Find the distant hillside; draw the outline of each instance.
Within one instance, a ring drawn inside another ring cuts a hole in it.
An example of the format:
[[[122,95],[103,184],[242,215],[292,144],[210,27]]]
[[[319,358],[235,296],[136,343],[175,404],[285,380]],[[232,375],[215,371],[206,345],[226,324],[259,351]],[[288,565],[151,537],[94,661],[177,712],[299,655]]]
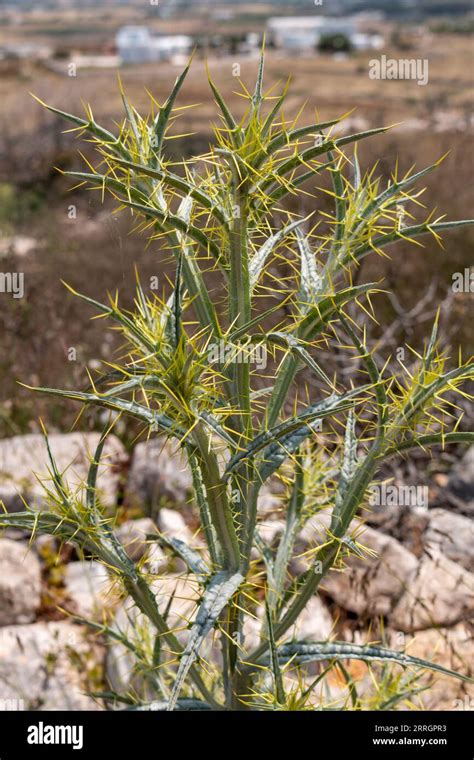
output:
[[[322,6],[318,7],[318,11],[329,14],[336,13],[346,13],[364,10],[380,10],[391,16],[457,15],[469,13],[474,11],[474,3],[469,0],[407,0],[326,0]],[[143,0],[0,0],[0,9],[7,7],[14,7],[22,9],[35,8],[47,8],[51,9],[73,7],[79,10],[82,7],[105,7],[130,6],[143,7]],[[173,7],[178,10],[198,6],[217,6],[230,5],[234,7],[240,5],[248,5],[250,0],[167,0],[167,8]],[[298,12],[315,10],[314,0],[271,0],[271,4],[277,9],[294,9]]]

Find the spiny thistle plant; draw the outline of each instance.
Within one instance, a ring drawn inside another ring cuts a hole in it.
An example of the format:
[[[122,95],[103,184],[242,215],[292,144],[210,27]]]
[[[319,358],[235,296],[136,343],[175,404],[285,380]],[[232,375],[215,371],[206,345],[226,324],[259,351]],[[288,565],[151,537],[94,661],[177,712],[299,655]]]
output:
[[[164,154],[170,128],[180,113],[174,104],[189,67],[180,75],[163,106],[152,99],[150,114],[142,118],[122,91],[125,114],[116,135],[96,123],[88,106],[85,120],[48,106],[95,146],[101,161],[87,172],[69,172],[79,183],[111,194],[153,240],[159,239],[175,260],[175,281],[163,298],[137,284],[135,307],[125,311],[113,295],[104,303],[79,296],[118,329],[127,349],[120,360],[102,371],[85,390],[35,389],[138,420],[147,436],[161,435],[176,442],[185,454],[193,479],[193,502],[200,515],[200,544],[192,546],[158,533],[147,538],[180,556],[199,592],[199,602],[187,628],[168,623],[171,600],[164,606],[156,600],[161,579],[144,563],[132,563],[114,532],[114,519],[102,508],[95,483],[104,444],[114,420],[107,426],[91,464],[84,495],[71,491],[51,456],[49,509],[0,516],[0,524],[47,533],[73,543],[103,564],[145,622],[130,636],[108,621],[92,624],[112,643],[118,642],[130,653],[147,684],[146,691],[108,692],[108,700],[142,709],[316,709],[332,703],[313,696],[317,687],[336,675],[348,689],[340,707],[390,709],[420,690],[419,676],[426,668],[469,681],[468,677],[381,645],[292,639],[295,623],[332,568],[342,572],[350,555],[364,556],[363,532],[354,517],[368,507],[368,493],[386,459],[420,448],[474,441],[474,433],[461,432],[456,396],[473,373],[474,364],[461,360],[451,369],[438,343],[438,318],[414,369],[401,364],[398,376],[379,364],[369,346],[365,320],[374,319],[371,296],[381,288],[375,283],[354,284],[354,276],[364,258],[400,241],[413,242],[428,232],[439,243],[441,233],[473,221],[414,220],[412,208],[423,207],[413,186],[438,165],[400,177],[396,171],[386,188],[373,170],[361,173],[356,152],[346,155],[344,148],[387,130],[380,128],[340,137],[332,136],[339,119],[299,127],[282,114],[288,87],[278,96],[263,93],[263,53],[254,91],[241,90],[248,103],[242,120],[236,120],[212,80],[210,86],[221,113],[213,147],[204,155],[174,162]],[[269,479],[277,479],[285,495],[285,526],[276,546],[264,540],[259,495]],[[308,180],[328,176],[334,211],[316,210],[307,218],[285,209],[287,201],[310,195]],[[357,695],[357,685],[344,662],[360,659],[378,674],[379,699]],[[322,513],[328,517],[319,539],[295,561],[299,536],[307,521]],[[347,353],[347,371],[341,376],[320,366],[332,345]],[[244,625],[249,618],[259,624],[259,644],[250,647]],[[302,368],[318,381],[307,388],[295,379]],[[267,370],[254,357],[263,347],[271,361]],[[307,663],[321,662],[311,683]],[[359,359],[358,369],[350,371],[353,356]],[[274,305],[259,309],[263,297]]]

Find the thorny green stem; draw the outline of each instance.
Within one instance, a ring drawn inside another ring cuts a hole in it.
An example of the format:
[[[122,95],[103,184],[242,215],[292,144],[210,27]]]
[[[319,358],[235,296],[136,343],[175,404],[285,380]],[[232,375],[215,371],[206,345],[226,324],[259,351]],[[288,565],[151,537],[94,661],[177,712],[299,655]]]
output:
[[[239,175],[239,168],[232,163],[233,187],[233,201],[234,217],[229,239],[230,266],[229,285],[229,321],[236,328],[241,327],[249,322],[251,315],[251,302],[248,251],[248,179]],[[237,361],[232,369],[232,399],[237,410],[235,424],[238,431],[236,445],[244,446],[251,438],[253,429],[250,394],[250,367],[248,361]],[[238,549],[245,566],[245,556],[246,540],[254,541],[246,531],[242,532],[242,528],[249,525],[249,511],[253,509],[253,503],[249,503],[249,477],[251,468],[245,467],[233,480],[239,501],[237,509],[239,522],[239,533],[245,544]],[[228,610],[229,618],[228,636],[224,639],[223,643],[227,650],[227,658],[233,680],[239,656],[238,643],[241,631],[242,617],[236,605]],[[229,707],[234,707],[235,689],[232,682]],[[240,596],[238,593],[236,601],[238,605]]]
[[[240,551],[232,512],[228,499],[225,485],[221,479],[216,455],[212,447],[212,442],[200,422],[194,428],[194,436],[198,447],[203,479],[209,504],[210,514],[223,554],[225,568],[231,570],[237,570],[240,563]]]

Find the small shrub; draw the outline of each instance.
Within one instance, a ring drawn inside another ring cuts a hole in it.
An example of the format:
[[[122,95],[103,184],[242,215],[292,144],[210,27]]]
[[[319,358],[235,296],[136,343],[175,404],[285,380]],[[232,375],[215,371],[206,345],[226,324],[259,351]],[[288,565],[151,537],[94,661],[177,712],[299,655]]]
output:
[[[329,34],[323,35],[319,41],[318,46],[319,51],[329,53],[348,52],[352,52],[352,45],[350,39],[345,34],[339,33],[334,34]]]

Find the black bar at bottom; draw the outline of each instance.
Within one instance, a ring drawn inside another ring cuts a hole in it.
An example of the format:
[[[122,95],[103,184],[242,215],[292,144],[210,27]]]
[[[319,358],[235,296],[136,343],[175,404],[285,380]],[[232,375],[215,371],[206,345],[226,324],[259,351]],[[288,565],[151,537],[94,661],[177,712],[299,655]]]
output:
[[[228,753],[243,751],[247,757],[278,752],[279,757],[291,754],[290,760],[299,760],[309,750],[320,757],[322,752],[331,752],[331,757],[349,757],[356,752],[372,758],[398,757],[474,759],[474,713],[460,710],[456,712],[257,712],[228,713],[214,712],[163,713],[122,711],[116,712],[0,712],[0,760],[12,760],[23,757],[54,758],[81,757],[102,760],[113,757],[120,758],[153,753],[156,757],[171,753],[181,756],[188,751],[198,752],[225,760]]]

